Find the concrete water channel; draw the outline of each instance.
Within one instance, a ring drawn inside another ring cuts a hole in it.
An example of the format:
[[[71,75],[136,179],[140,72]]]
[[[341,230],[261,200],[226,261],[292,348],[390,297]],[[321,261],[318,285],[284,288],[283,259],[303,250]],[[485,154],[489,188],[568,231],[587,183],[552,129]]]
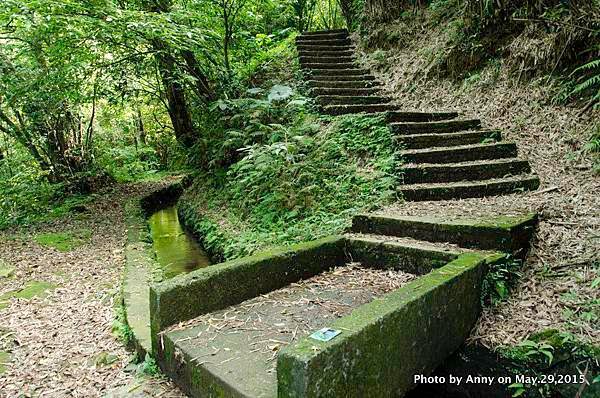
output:
[[[143,355],[151,352],[164,372],[189,396],[267,397],[374,396],[438,397],[507,396],[506,385],[466,385],[460,391],[447,384],[415,386],[414,374],[442,376],[468,374],[505,375],[513,365],[499,362],[495,354],[467,346],[459,350],[478,316],[482,281],[487,270],[510,254],[524,255],[538,219],[534,214],[485,220],[444,220],[425,218],[357,215],[348,233],[298,245],[274,249],[249,257],[212,265],[206,252],[178,218],[176,202],[182,190],[180,186],[163,190],[132,204],[128,243],[124,295],[127,322],[131,328],[136,349]],[[329,341],[314,340],[310,335],[323,326],[341,333]]]
[[[198,242],[190,232],[184,229],[179,219],[176,205],[170,205],[164,208],[156,210],[148,219],[153,248],[157,261],[162,269],[166,280],[180,274],[190,272],[207,266],[211,264],[210,258]]]

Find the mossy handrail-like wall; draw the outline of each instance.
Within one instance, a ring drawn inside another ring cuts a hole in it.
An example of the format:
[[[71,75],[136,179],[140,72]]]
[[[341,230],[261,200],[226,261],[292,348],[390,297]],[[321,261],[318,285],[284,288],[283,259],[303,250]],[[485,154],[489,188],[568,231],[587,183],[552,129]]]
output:
[[[328,342],[321,342],[307,337],[284,349],[277,357],[278,397],[378,397],[402,395],[413,387],[415,374],[428,375],[440,363],[440,358],[444,358],[456,350],[468,336],[479,315],[481,286],[488,264],[503,259],[503,254],[464,253],[455,260],[384,296],[353,311],[351,315],[338,319],[330,327],[343,331],[339,336]]]

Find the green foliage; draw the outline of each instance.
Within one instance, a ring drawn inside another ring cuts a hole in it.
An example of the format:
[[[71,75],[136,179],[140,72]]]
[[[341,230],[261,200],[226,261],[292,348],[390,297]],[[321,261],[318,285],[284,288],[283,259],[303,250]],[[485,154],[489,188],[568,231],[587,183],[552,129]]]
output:
[[[494,306],[508,298],[511,289],[521,275],[520,270],[522,265],[522,261],[507,254],[503,260],[499,262],[490,265],[490,267],[482,285],[482,304]]]
[[[111,330],[113,334],[117,337],[122,344],[128,347],[132,347],[134,340],[134,334],[132,330],[127,323],[126,318],[126,311],[121,298],[121,300],[116,301],[117,304],[114,307],[115,316],[113,321]]]
[[[135,146],[126,146],[120,147],[106,148],[99,159],[99,164],[118,182],[128,182],[142,179],[156,173],[159,166],[157,154],[154,148],[147,146],[139,148]]]
[[[561,332],[555,329],[550,329],[533,334],[527,339],[514,347],[500,349],[501,354],[507,358],[535,369],[546,369],[555,364],[561,362],[573,360],[577,361],[590,359],[594,360],[600,357],[600,349],[591,345],[582,342],[578,340],[571,334],[567,332]]]
[[[204,233],[209,232],[209,246],[222,248],[227,259],[251,253],[262,247],[308,240],[339,232],[348,226],[352,215],[359,211],[376,207],[395,197],[396,176],[399,164],[392,135],[386,125],[384,116],[351,115],[334,118],[321,118],[311,113],[306,100],[292,94],[289,90],[278,87],[276,95],[272,91],[260,92],[261,98],[248,98],[226,102],[220,105],[225,113],[224,124],[238,128],[225,131],[225,141],[214,143],[215,160],[230,154],[227,162],[214,163],[211,174],[205,173],[198,177],[194,188],[192,201],[207,202],[210,212],[234,225],[251,225],[252,229],[219,235],[210,233],[215,223],[197,222]]]
[[[147,353],[145,357],[143,362],[140,364],[139,369],[140,373],[141,373],[148,376],[155,376],[161,374],[160,369],[157,364],[155,359],[150,355]]]
[[[68,252],[77,248],[90,242],[92,234],[91,230],[87,229],[82,229],[75,231],[68,232],[50,233],[39,234],[35,236],[36,242],[42,246],[51,247],[63,252]]]
[[[590,100],[598,107],[600,103],[600,58],[597,58],[575,69],[573,74],[579,75],[578,84],[573,88],[572,93],[574,95],[588,94]],[[600,145],[596,150],[600,152]]]
[[[589,140],[585,145],[583,149],[584,151],[592,156],[593,160],[593,169],[595,173],[600,174],[600,126],[598,126],[592,135]]]
[[[261,45],[257,51],[252,56],[248,62],[242,64],[238,70],[239,77],[241,85],[247,87],[267,86],[275,84],[282,81],[291,81],[299,69],[295,45],[295,34],[292,34],[287,37],[278,41],[279,37],[272,35],[265,37],[265,41],[268,40],[269,45]],[[285,31],[279,34],[286,34],[289,32]]]
[[[19,147],[11,148],[11,144],[6,144],[7,150],[4,154],[4,158],[0,159],[0,230],[15,225],[24,225],[36,221],[42,221],[55,218],[81,208],[92,196],[71,195],[67,197],[69,184],[55,183],[49,183],[45,172],[41,170],[35,161],[30,155]]]

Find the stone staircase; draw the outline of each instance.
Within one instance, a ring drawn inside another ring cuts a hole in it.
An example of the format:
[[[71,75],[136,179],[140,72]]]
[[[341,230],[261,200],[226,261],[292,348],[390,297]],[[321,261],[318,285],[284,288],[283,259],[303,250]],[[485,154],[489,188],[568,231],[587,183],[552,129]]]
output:
[[[539,178],[532,172],[528,161],[518,157],[516,143],[502,141],[501,131],[482,128],[480,119],[462,119],[457,112],[405,112],[389,98],[381,94],[381,84],[369,71],[354,64],[354,48],[346,30],[305,32],[295,39],[301,66],[308,77],[308,84],[317,103],[324,114],[337,115],[357,113],[386,113],[387,119],[401,149],[400,153],[404,161],[403,174],[403,184],[398,187],[398,191],[407,201],[443,200],[500,195],[537,189],[540,183]]]

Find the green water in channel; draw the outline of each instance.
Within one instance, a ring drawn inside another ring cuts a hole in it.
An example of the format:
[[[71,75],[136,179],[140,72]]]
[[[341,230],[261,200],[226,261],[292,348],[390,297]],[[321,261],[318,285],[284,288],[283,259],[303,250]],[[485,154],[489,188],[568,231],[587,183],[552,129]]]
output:
[[[154,212],[148,220],[152,236],[153,246],[158,262],[163,269],[165,278],[170,278],[183,273],[187,273],[200,268],[210,265],[210,259],[192,234],[185,230],[180,223],[178,218],[176,206],[171,206]]]

